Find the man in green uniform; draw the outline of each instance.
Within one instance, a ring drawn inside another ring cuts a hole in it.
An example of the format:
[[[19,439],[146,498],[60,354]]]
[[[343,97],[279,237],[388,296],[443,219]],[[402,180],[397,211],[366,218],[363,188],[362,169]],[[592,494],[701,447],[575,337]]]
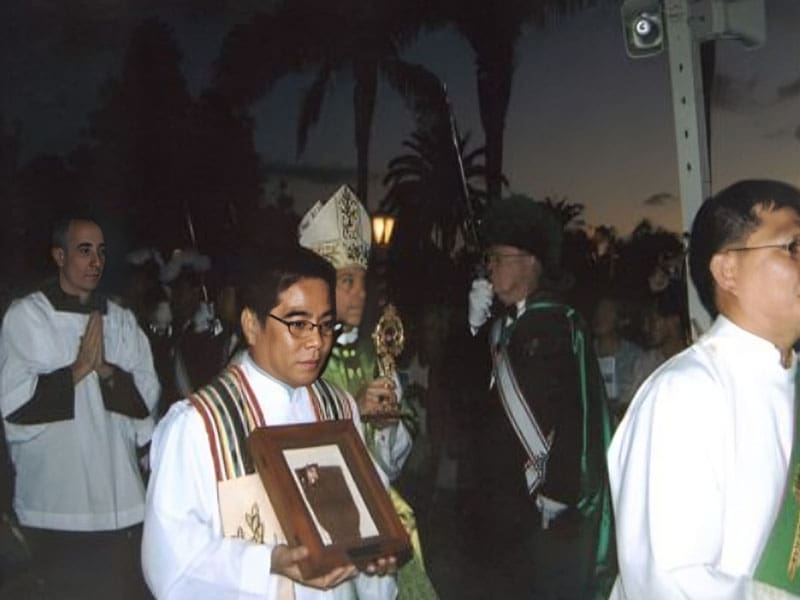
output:
[[[492,393],[475,417],[481,428],[475,441],[475,468],[486,498],[475,524],[484,544],[492,550],[493,568],[503,589],[494,590],[497,596],[541,599],[606,597],[615,572],[611,512],[604,455],[610,436],[609,414],[602,381],[584,320],[557,295],[561,249],[561,227],[546,207],[522,196],[512,196],[492,204],[483,224],[483,238],[488,247],[487,260],[489,279],[476,279],[470,292],[469,323],[474,334],[482,329],[488,334],[492,361]],[[489,319],[493,298],[501,308],[493,321]]]

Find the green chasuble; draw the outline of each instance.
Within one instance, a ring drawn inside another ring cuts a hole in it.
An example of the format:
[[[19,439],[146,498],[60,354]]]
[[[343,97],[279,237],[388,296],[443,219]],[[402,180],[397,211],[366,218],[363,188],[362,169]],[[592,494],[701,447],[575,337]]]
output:
[[[324,379],[345,389],[356,399],[368,384],[378,376],[377,357],[373,344],[369,338],[360,337],[353,344],[334,344],[328,363],[322,375]],[[414,550],[413,557],[397,571],[399,600],[437,600],[438,596],[425,571],[413,510],[394,489],[390,487],[390,496],[397,513],[410,536]],[[365,422],[364,427],[365,439],[374,459],[380,464],[381,460],[378,453],[374,452],[375,428]],[[416,431],[416,424],[403,418],[404,423],[412,434]],[[403,414],[408,412],[403,408]]]
[[[334,343],[328,363],[323,374],[323,378],[348,391],[356,399],[370,382],[379,375],[376,353],[371,339],[361,336],[354,343],[346,344]],[[401,402],[402,421],[412,438],[416,437],[419,429],[417,410],[403,398]],[[374,432],[370,424],[365,424],[365,435],[368,445],[372,446],[374,438]]]
[[[335,343],[332,349],[329,361],[323,374],[324,378],[348,391],[355,398],[377,374],[377,357],[371,341],[360,338],[350,344]]]
[[[800,430],[800,412],[797,407],[797,395],[795,401],[795,422],[793,447],[781,507],[771,533],[754,574],[756,580],[786,591],[800,597],[800,442],[798,434]]]

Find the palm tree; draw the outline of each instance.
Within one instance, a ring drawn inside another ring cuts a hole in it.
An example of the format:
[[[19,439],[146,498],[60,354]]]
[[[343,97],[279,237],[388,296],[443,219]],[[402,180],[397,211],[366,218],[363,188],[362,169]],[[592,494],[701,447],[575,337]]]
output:
[[[576,226],[580,226],[585,224],[583,219],[579,218],[583,213],[585,209],[585,205],[578,203],[570,203],[566,197],[562,197],[559,200],[546,196],[543,202],[553,213],[557,218],[559,222],[564,229],[571,225]]]
[[[383,184],[390,187],[381,205],[382,209],[398,214],[399,226],[397,244],[412,252],[423,251],[432,243],[447,254],[453,254],[458,236],[467,239],[471,216],[463,197],[463,183],[452,136],[448,125],[440,121],[437,125],[415,131],[402,145],[410,151],[391,160]],[[481,207],[485,205],[486,197],[485,190],[475,185],[476,180],[485,180],[486,169],[481,160],[485,155],[485,149],[481,147],[468,151],[469,134],[458,139],[458,151],[461,156],[468,195],[472,206]]]
[[[379,80],[381,76],[406,99],[412,108],[427,101],[426,94],[438,94],[438,81],[426,68],[403,61],[400,52],[415,39],[430,12],[424,0],[405,0],[401,2],[376,2],[372,0],[283,0],[273,12],[257,14],[249,23],[238,26],[227,36],[217,68],[216,84],[219,90],[241,105],[251,102],[287,73],[315,69],[314,78],[304,97],[297,129],[297,155],[304,151],[310,128],[318,121],[326,91],[335,74],[349,69],[353,78],[353,102],[358,175],[357,192],[363,203],[367,200],[368,161],[370,136]]]
[[[443,0],[445,17],[452,22],[472,47],[475,57],[480,118],[484,131],[486,148],[487,189],[490,201],[501,197],[504,129],[515,65],[515,49],[526,24],[531,23],[542,26],[550,22],[559,15],[571,13],[592,4],[592,0]]]

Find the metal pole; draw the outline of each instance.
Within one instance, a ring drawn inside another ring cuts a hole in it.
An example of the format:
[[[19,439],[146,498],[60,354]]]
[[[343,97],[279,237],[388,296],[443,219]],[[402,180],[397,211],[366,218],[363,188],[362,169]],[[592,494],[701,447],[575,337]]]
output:
[[[711,181],[704,109],[700,46],[691,28],[689,0],[665,0],[664,9],[677,152],[683,229],[687,232],[701,204],[711,193]],[[687,288],[689,315],[695,335],[704,332],[710,325],[710,317],[703,307],[691,280],[687,276]]]

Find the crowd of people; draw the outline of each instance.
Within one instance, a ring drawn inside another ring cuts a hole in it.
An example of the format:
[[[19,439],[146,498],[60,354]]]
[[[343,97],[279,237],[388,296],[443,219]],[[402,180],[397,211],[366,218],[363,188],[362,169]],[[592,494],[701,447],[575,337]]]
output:
[[[394,373],[382,370],[370,329],[385,298],[370,297],[370,216],[347,185],[313,206],[300,221],[295,246],[226,263],[186,248],[165,259],[152,247],[129,253],[125,286],[110,294],[101,291],[107,244],[100,224],[85,214],[64,219],[53,229],[52,256],[58,275],[8,306],[0,333],[0,401],[14,497],[3,521],[1,597],[89,598],[426,598],[449,597],[555,598],[757,598],[767,585],[794,591],[794,570],[779,567],[794,554],[798,497],[792,489],[796,359],[792,348],[800,333],[800,191],[780,182],[745,180],[706,200],[694,222],[688,250],[689,274],[715,324],[693,343],[685,299],[684,251],[662,256],[653,264],[638,295],[616,284],[621,269],[608,228],[597,230],[590,298],[565,267],[563,227],[547,206],[516,195],[491,203],[479,226],[486,253],[478,273],[456,303],[427,303],[425,289],[405,325],[407,342]],[[309,549],[286,537],[248,449],[247,437],[257,427],[349,419],[358,431],[410,541],[409,557],[383,556],[304,577]],[[466,549],[485,575],[487,589],[471,591],[437,580],[436,566],[447,560],[430,552],[460,552],[430,543],[445,514],[453,515]]]

